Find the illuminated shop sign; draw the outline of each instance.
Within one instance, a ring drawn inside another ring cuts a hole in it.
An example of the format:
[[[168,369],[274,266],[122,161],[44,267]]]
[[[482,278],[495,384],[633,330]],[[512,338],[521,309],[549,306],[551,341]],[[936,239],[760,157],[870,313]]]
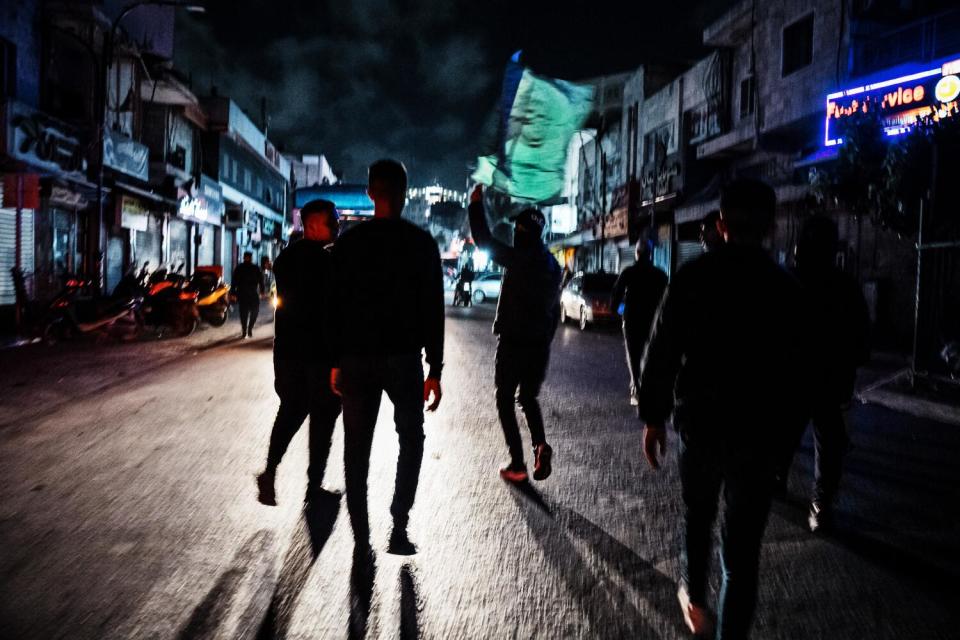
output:
[[[826,101],[825,145],[830,146],[843,143],[843,127],[855,113],[879,112],[886,135],[893,136],[906,132],[920,120],[929,118],[935,121],[940,119],[957,115],[960,95],[960,59],[939,66],[908,75],[829,94]]]
[[[367,193],[367,184],[339,184],[335,185],[318,185],[296,189],[294,195],[295,209],[300,209],[308,202],[315,199],[324,199],[332,201],[337,208],[341,216],[358,217],[366,217],[373,216],[374,206]]]

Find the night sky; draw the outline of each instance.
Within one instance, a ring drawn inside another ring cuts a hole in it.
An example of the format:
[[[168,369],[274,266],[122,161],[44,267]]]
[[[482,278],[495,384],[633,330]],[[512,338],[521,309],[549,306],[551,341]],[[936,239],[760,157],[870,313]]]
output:
[[[260,96],[267,96],[270,138],[287,152],[324,154],[348,182],[364,181],[366,166],[378,157],[397,157],[407,164],[413,185],[437,180],[450,187],[463,189],[468,165],[480,151],[495,108],[503,67],[512,52],[523,48],[525,63],[540,73],[571,79],[629,70],[646,61],[661,59],[695,60],[699,53],[703,26],[731,4],[731,0],[652,2],[513,2],[505,0],[343,0],[336,2],[300,0],[207,0],[205,16],[177,12],[176,67],[192,76],[194,92],[205,96],[214,84],[222,95],[230,95],[259,123]]]

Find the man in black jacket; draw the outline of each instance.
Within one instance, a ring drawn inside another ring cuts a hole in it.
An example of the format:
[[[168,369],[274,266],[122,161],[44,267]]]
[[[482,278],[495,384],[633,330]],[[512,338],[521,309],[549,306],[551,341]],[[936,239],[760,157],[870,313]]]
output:
[[[706,603],[713,521],[717,513],[721,490],[724,495],[720,547],[723,572],[717,639],[747,638],[755,608],[760,547],[771,503],[776,467],[799,415],[804,413],[806,336],[798,283],[771,259],[761,244],[773,228],[775,204],[774,190],[759,181],[738,180],[725,187],[721,196],[721,225],[726,245],[681,267],[667,289],[644,359],[638,393],[638,415],[645,423],[643,449],[650,465],[656,470],[666,441],[665,423],[671,414],[680,439],[680,476],[684,506],[680,601],[687,624],[695,635],[707,633],[712,625]]]
[[[328,246],[336,239],[339,229],[339,219],[334,203],[326,200],[313,200],[304,205],[300,213],[304,231],[303,239],[290,245],[280,253],[273,266],[279,302],[275,314],[274,362],[275,389],[280,399],[280,405],[271,434],[265,469],[257,478],[259,501],[265,504],[276,505],[275,476],[277,468],[292,439],[306,418],[310,418],[307,502],[322,495],[322,483],[335,423],[340,411],[340,401],[327,384],[332,363],[328,341],[331,287],[334,268]]]
[[[346,499],[358,552],[370,550],[367,504],[367,482],[371,445],[383,391],[394,405],[396,428],[400,441],[394,498],[391,507],[393,526],[388,551],[406,555],[417,552],[407,533],[409,514],[415,499],[423,451],[424,403],[433,398],[427,410],[434,411],[440,404],[444,330],[443,274],[437,244],[429,233],[400,218],[407,193],[407,173],[401,162],[382,160],[370,165],[368,193],[375,205],[374,219],[357,225],[342,235],[334,250],[337,278],[333,344],[338,356],[338,365],[331,373],[331,387],[342,396],[344,418]],[[429,372],[424,380],[421,351],[425,351]]]
[[[243,253],[243,262],[235,268],[232,278],[232,288],[231,293],[237,298],[239,309],[243,338],[252,337],[252,329],[258,316],[260,299],[265,290],[263,275],[260,269],[252,261],[253,253],[248,251]]]
[[[510,464],[500,470],[501,477],[514,483],[527,480],[522,443],[514,407],[518,402],[526,418],[532,441],[535,459],[534,479],[545,480],[551,473],[552,448],[546,441],[542,413],[537,398],[548,368],[550,345],[558,325],[561,267],[541,241],[546,218],[536,209],[525,209],[515,218],[514,245],[510,246],[493,238],[487,223],[482,198],[482,187],[478,185],[470,196],[469,215],[472,234],[478,246],[489,251],[493,261],[505,268],[493,331],[498,337],[495,370],[496,401],[499,417],[511,458]]]
[[[611,302],[612,309],[619,310],[622,303],[622,325],[630,382],[629,387],[631,404],[637,405],[636,385],[641,357],[647,343],[653,319],[667,285],[667,277],[664,272],[650,263],[646,238],[642,238],[637,242],[635,252],[636,262],[623,270],[615,283]]]

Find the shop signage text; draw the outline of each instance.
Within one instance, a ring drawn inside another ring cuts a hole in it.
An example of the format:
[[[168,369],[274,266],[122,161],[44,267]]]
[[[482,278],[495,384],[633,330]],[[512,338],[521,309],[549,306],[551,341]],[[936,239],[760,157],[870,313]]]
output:
[[[25,105],[10,101],[6,107],[6,151],[11,157],[36,167],[59,174],[75,174],[82,178],[87,166],[82,144],[71,127]]]
[[[126,174],[144,181],[148,181],[149,148],[117,132],[107,131],[104,137],[104,165]]]
[[[148,229],[148,211],[137,199],[124,195],[119,200],[121,223],[121,227],[144,232]]]

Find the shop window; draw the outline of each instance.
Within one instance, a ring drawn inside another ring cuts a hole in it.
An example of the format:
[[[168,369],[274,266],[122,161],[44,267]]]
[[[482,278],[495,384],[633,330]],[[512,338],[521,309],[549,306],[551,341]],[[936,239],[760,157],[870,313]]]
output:
[[[0,97],[14,97],[16,93],[16,48],[14,44],[0,37]]]
[[[740,84],[739,107],[739,117],[743,119],[755,113],[756,99],[756,90],[755,77],[751,75],[743,79]]]
[[[783,30],[782,51],[782,76],[786,76],[811,64],[813,52],[813,14],[810,14],[789,25]]]

